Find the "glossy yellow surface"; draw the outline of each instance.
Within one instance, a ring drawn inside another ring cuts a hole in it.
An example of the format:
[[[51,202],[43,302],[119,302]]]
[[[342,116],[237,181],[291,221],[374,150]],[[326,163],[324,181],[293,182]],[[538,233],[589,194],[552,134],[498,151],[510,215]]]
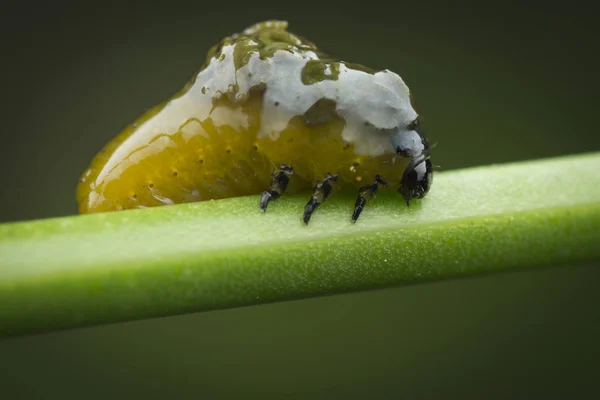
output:
[[[298,50],[291,56],[288,50],[277,50],[271,55],[275,61],[253,59],[245,47],[235,47],[237,38],[225,38],[222,50],[217,46],[212,49],[204,69],[177,95],[144,114],[109,143],[93,160],[81,178],[77,190],[77,198],[80,213],[102,212],[258,194],[269,188],[272,172],[281,164],[291,165],[294,169],[287,192],[308,191],[329,172],[339,174],[341,183],[358,187],[373,182],[378,173],[396,189],[408,162],[396,156],[392,147],[384,154],[375,156],[363,155],[355,150],[356,143],[346,141],[342,133],[349,122],[325,109],[287,118],[294,106],[290,103],[270,102],[267,107],[264,94],[270,83],[268,79],[239,96],[239,70],[249,77],[253,74],[241,69],[240,65],[257,69],[264,65],[265,71],[272,74],[273,68],[287,68],[277,58],[306,63],[306,51],[316,57],[312,47],[303,44],[295,37],[286,33],[284,45]],[[281,38],[280,31],[267,31],[268,35],[259,30],[257,38],[268,38],[261,42],[262,49],[273,48],[272,40]],[[320,72],[306,87],[307,95],[319,85],[311,84],[323,80],[338,80],[338,76],[325,76]],[[264,133],[264,126],[274,121],[284,127],[274,133]],[[372,73],[359,71],[353,74],[366,76]],[[245,37],[244,46],[255,46]],[[226,76],[226,68],[230,68],[233,76]],[[223,93],[218,87],[226,87],[230,92]],[[287,111],[285,119],[276,116]],[[327,66],[340,64],[332,61]]]
[[[210,116],[201,119],[193,115],[177,130],[148,137],[145,130],[135,129],[141,125],[151,126],[154,118],[166,117],[175,105],[151,110],[112,141],[95,158],[82,177],[77,192],[80,213],[101,212],[257,194],[268,188],[273,170],[281,164],[292,164],[295,170],[287,194],[309,189],[328,172],[339,174],[343,182],[357,187],[373,181],[376,173],[399,180],[405,166],[405,160],[396,160],[396,164],[389,155],[373,158],[356,156],[351,145],[345,144],[340,135],[344,122],[340,119],[312,128],[307,127],[300,118],[292,120],[277,140],[257,137],[262,98],[255,96],[243,106],[234,106],[225,101],[214,109]],[[118,154],[126,145],[129,150],[123,154]]]

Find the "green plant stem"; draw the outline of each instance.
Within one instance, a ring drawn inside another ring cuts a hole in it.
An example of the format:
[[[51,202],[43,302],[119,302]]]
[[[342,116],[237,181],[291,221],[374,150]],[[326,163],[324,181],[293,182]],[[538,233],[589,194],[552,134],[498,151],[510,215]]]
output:
[[[600,259],[600,153],[589,154],[437,173],[429,196],[407,208],[396,191],[382,191],[367,206],[356,225],[349,221],[356,194],[344,192],[331,197],[314,215],[308,227],[300,222],[307,196],[287,196],[272,203],[266,214],[259,213],[257,196],[110,213],[68,217],[0,225],[0,335],[5,336],[272,302],[509,270]]]

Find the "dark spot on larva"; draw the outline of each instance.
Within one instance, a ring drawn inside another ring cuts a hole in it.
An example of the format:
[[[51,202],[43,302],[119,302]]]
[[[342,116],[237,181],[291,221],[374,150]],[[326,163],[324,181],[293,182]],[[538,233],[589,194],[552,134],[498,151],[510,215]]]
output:
[[[345,150],[349,148],[350,147],[350,143],[349,143],[345,141],[344,144],[343,149]]]
[[[201,159],[198,161],[201,165],[203,162],[203,160]]]
[[[154,187],[154,184],[151,183],[150,185],[149,183],[149,187],[152,188]]]
[[[231,150],[229,149],[227,149],[226,152],[227,154],[231,154]]]
[[[137,194],[133,194],[132,198],[135,199],[137,199]]]
[[[253,145],[252,148],[252,150],[256,151],[258,149],[256,145]]]
[[[310,126],[314,126],[328,123],[332,120],[337,117],[336,109],[337,105],[335,101],[327,98],[321,98],[314,103],[303,115],[305,125]]]
[[[275,101],[274,104],[274,106],[277,106],[275,107],[279,106],[280,103],[277,101]]]
[[[177,172],[173,172],[173,176],[177,177],[176,176],[179,174]]]
[[[206,87],[202,87],[201,92],[203,93],[201,94],[206,94]]]
[[[304,66],[301,72],[301,80],[306,86],[326,80],[338,80],[340,69],[340,64],[335,62],[327,63],[322,60],[313,60],[308,61]]]
[[[360,165],[359,162],[355,161],[355,163],[354,161],[352,165],[355,167],[358,167]]]

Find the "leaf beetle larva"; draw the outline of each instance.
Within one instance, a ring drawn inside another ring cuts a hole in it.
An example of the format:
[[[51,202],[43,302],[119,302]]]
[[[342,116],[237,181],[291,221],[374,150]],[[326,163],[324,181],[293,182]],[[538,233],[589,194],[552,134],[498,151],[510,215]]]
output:
[[[143,114],[98,153],[80,179],[76,194],[80,213],[88,213],[148,207],[248,195],[260,195],[259,208],[265,211],[269,202],[287,193],[295,193],[312,188],[313,192],[304,210],[303,219],[306,224],[316,208],[326,200],[335,188],[349,184],[359,190],[351,220],[356,221],[367,202],[379,188],[395,185],[407,204],[413,199],[424,197],[431,187],[433,174],[428,140],[420,129],[419,116],[413,107],[410,91],[400,76],[386,69],[378,71],[356,64],[340,61],[322,52],[311,42],[287,31],[287,23],[283,21],[267,21],[253,25],[242,32],[225,38],[211,49],[201,70],[185,87],[171,98]]]

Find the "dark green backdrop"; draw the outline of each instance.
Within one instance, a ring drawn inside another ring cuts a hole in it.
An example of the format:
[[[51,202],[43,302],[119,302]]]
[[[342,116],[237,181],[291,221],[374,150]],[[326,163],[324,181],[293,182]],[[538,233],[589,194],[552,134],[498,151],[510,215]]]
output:
[[[592,10],[546,3],[543,8],[482,4],[451,8],[443,2],[358,2],[282,2],[196,1],[143,4],[99,2],[76,5],[55,1],[46,4],[4,4],[0,13],[2,93],[0,159],[1,177],[0,222],[75,214],[74,189],[77,179],[97,149],[141,112],[176,91],[199,68],[209,47],[223,37],[262,19],[288,19],[291,28],[342,59],[397,71],[411,87],[428,136],[437,143],[433,161],[446,169],[600,150],[597,122],[599,110],[599,29]],[[525,397],[533,395],[586,397],[597,390],[600,322],[597,266],[569,266],[479,278],[70,331],[0,342],[0,394],[8,398],[255,398],[420,398]]]

